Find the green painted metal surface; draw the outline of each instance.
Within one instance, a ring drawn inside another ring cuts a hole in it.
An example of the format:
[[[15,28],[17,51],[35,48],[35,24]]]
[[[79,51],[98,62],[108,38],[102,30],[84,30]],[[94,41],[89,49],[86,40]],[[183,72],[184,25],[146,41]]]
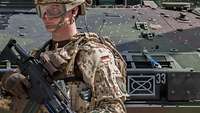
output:
[[[186,14],[191,18],[191,23],[181,23],[175,20],[174,18],[178,17],[180,12],[164,10],[159,8],[155,10],[147,7],[140,8],[115,8],[117,9],[109,8],[89,8],[86,17],[78,17],[77,24],[79,31],[83,32],[88,30],[94,32],[111,37],[115,42],[117,46],[120,51],[130,50],[135,51],[140,51],[145,48],[153,52],[169,52],[171,49],[178,50],[176,55],[172,55],[176,61],[180,63],[183,68],[190,67],[194,68],[196,71],[200,71],[200,67],[199,65],[200,61],[198,55],[194,55],[188,54],[186,55],[178,54],[178,52],[187,52],[196,51],[200,46],[199,44],[200,40],[200,26],[199,21],[194,14],[188,13]],[[1,22],[0,29],[0,51],[1,51],[10,38],[14,38],[23,46],[28,50],[32,48],[38,47],[42,45],[42,43],[49,39],[51,35],[45,31],[44,27],[40,19],[34,14],[4,14],[6,15],[0,13],[0,18]],[[200,113],[200,107],[196,106],[190,107],[185,106],[179,107],[175,106],[171,107],[132,107],[128,107],[128,113]],[[134,23],[139,21],[142,22],[147,22],[149,26],[152,24],[159,24],[162,28],[156,30],[149,28],[149,30],[137,30]],[[145,31],[155,32],[156,37],[151,40],[146,39],[141,37],[141,33]],[[38,106],[35,104],[30,105],[30,103],[24,113],[28,113],[36,110]],[[103,0],[101,2],[107,2],[112,3],[115,1]],[[0,113],[8,113],[10,112],[1,110],[0,109]],[[161,14],[161,13],[165,13],[165,17]],[[192,59],[189,61],[184,59]],[[34,12],[34,8],[32,11]]]

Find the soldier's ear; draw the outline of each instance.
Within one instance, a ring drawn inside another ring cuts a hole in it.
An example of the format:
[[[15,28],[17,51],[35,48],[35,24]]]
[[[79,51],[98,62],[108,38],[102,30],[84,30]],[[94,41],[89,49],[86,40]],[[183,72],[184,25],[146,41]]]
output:
[[[72,9],[72,14],[75,18],[78,13],[79,8],[77,7],[76,7]]]

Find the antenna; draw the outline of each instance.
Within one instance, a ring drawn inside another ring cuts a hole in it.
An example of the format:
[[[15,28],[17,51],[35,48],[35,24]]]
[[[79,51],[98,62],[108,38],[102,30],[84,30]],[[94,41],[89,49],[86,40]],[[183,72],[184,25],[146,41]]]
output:
[[[98,33],[100,37],[101,31],[102,29],[105,24],[106,21],[104,17],[102,24],[101,23]]]
[[[85,23],[85,27],[87,31],[88,33],[89,31],[87,21],[87,17],[85,13],[84,18]]]

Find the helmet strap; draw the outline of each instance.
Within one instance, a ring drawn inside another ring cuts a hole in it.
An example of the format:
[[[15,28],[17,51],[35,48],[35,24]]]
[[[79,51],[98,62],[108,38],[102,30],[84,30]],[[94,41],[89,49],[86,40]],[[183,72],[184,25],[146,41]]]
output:
[[[55,30],[52,32],[55,32],[63,26],[65,25],[64,18],[65,20],[65,15],[66,14],[62,15],[60,20],[58,24],[55,26]]]
[[[66,25],[65,20],[64,22],[65,17],[65,13],[64,15],[62,15],[60,20],[58,24],[55,26],[55,30],[52,32],[55,32],[59,29],[65,25]],[[75,22],[75,18],[73,16],[70,21],[70,24],[73,24]]]
[[[73,16],[70,21],[70,24],[73,24],[75,22],[75,18]]]

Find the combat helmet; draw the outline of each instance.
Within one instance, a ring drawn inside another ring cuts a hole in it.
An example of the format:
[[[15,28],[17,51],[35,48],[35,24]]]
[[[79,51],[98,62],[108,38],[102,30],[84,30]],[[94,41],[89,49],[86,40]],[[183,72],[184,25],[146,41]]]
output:
[[[80,7],[79,10],[78,15],[85,15],[85,10],[86,6],[90,6],[92,4],[92,0],[35,0],[36,8],[37,12],[41,18],[41,16],[42,16],[40,12],[41,12],[40,7],[41,6],[47,4],[54,3],[58,3],[63,4],[66,11],[68,11],[74,8],[75,7],[79,6]]]
[[[85,15],[85,10],[86,6],[88,6],[92,4],[92,0],[35,0],[37,14],[42,18],[46,12],[47,17],[50,18],[54,18],[61,17],[60,21],[59,22],[55,27],[55,28],[54,32],[58,30],[58,29],[64,25],[65,25],[64,19],[65,17],[65,13],[76,7],[80,7],[79,8],[77,16],[80,15]],[[52,9],[53,8],[48,6],[53,6],[57,7],[56,10]],[[51,4],[54,3],[56,4]]]

